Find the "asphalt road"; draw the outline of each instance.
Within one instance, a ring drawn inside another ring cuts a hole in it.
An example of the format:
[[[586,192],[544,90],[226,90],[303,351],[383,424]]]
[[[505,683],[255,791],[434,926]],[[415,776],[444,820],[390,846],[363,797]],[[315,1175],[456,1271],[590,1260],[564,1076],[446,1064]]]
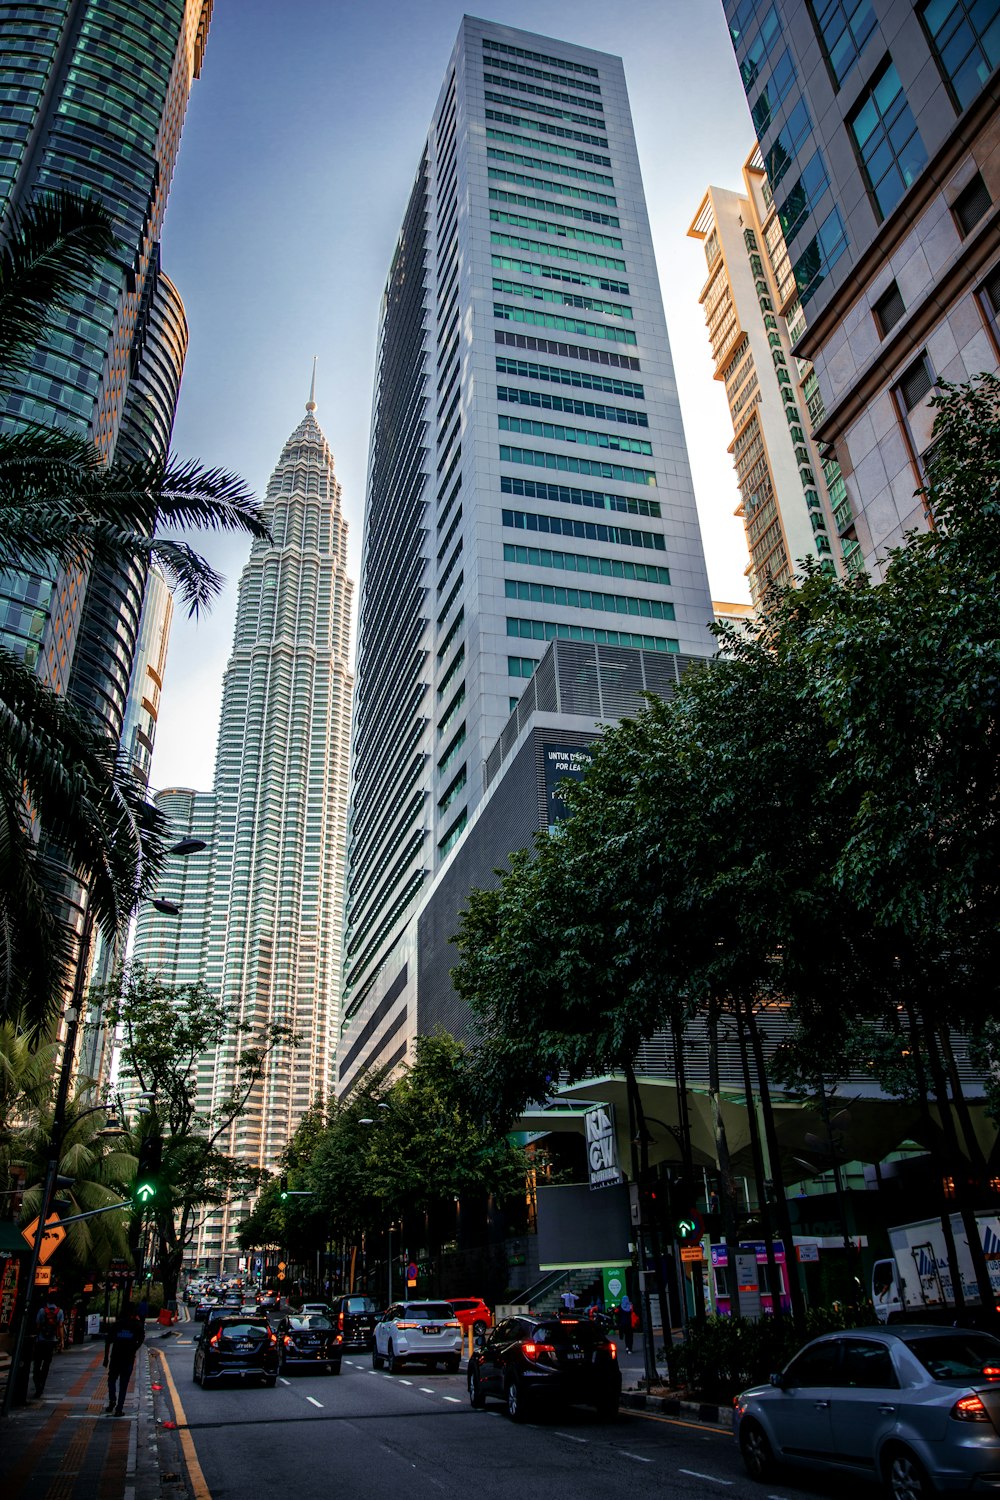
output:
[[[615,1423],[598,1423],[592,1411],[580,1407],[514,1426],[499,1403],[474,1412],[468,1404],[464,1374],[453,1376],[414,1368],[397,1377],[373,1371],[369,1354],[346,1354],[340,1376],[299,1373],[280,1378],[274,1390],[233,1382],[203,1390],[192,1381],[194,1324],[167,1340],[152,1340],[163,1351],[182,1410],[175,1413],[181,1433],[191,1441],[204,1482],[198,1500],[237,1500],[279,1493],[301,1500],[367,1500],[404,1495],[407,1500],[439,1500],[443,1494],[489,1500],[530,1495],[552,1500],[663,1500],[663,1496],[700,1497],[717,1494],[736,1500],[840,1500],[848,1483],[855,1500],[875,1500],[877,1489],[851,1479],[818,1480],[790,1474],[793,1482],[758,1485],[747,1478],[730,1436],[692,1422],[624,1411]]]

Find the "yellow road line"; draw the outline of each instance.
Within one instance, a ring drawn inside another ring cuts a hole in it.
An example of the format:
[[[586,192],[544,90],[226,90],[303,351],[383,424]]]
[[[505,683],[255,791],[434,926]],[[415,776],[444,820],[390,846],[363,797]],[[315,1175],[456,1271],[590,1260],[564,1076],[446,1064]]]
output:
[[[651,1413],[636,1409],[626,1408],[630,1415],[638,1416],[646,1420],[691,1428],[708,1435],[732,1440],[732,1431],[722,1431],[718,1427],[705,1423],[693,1422],[682,1419]]]
[[[187,1420],[180,1398],[170,1372],[168,1361],[160,1350],[154,1350],[150,1353],[158,1356],[162,1372],[168,1388],[182,1450],[187,1467],[192,1489],[193,1500],[211,1500],[211,1495],[197,1456],[193,1440],[186,1426]]]

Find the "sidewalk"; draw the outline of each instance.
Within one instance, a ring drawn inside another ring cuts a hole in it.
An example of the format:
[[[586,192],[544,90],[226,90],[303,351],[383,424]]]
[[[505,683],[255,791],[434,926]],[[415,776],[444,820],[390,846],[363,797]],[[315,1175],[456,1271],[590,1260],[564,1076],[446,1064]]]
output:
[[[43,1397],[13,1411],[0,1426],[0,1492],[6,1500],[159,1500],[160,1486],[147,1345],[140,1347],[122,1418],[106,1415],[107,1373],[103,1366],[103,1341],[97,1340],[70,1346],[53,1358]]]

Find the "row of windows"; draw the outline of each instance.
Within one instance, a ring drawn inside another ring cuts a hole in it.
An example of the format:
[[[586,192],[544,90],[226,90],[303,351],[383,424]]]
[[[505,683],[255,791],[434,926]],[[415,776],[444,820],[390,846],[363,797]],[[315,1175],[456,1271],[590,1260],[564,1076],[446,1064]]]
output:
[[[871,0],[811,0],[811,7],[817,27],[821,35],[828,64],[837,85],[841,84],[853,66],[877,26]]]
[[[578,187],[572,184],[562,184],[495,167],[489,167],[487,173],[488,180],[510,184],[528,189],[533,192],[547,192],[613,208],[617,207],[616,198],[612,195]]]
[[[493,310],[495,318],[506,321],[511,321],[560,330],[582,336],[635,346],[638,340],[633,330],[605,326],[500,303],[494,303]]]
[[[600,420],[615,421],[634,426],[648,427],[648,415],[644,412],[600,404],[536,391],[498,386],[497,395],[499,400],[549,410],[584,416]]]
[[[521,580],[506,579],[505,584],[505,597],[523,602],[542,603],[664,620],[674,620],[674,606],[662,600],[620,595]]]
[[[550,501],[658,518],[662,515],[659,501],[622,496],[612,493],[594,491],[509,476],[501,476],[501,493],[512,494],[525,498]]]
[[[507,144],[526,146],[536,150],[542,150],[550,154],[610,168],[612,164],[610,157],[572,147],[559,145],[552,141],[539,141],[511,132],[487,127],[486,139],[500,141]]]
[[[508,637],[548,641],[560,639],[629,647],[667,653],[679,653],[679,642],[675,639],[594,627],[508,617],[506,623]]]
[[[616,216],[604,213],[598,210],[582,209],[570,204],[557,203],[544,199],[539,199],[497,188],[489,188],[489,198],[491,202],[511,204],[541,212],[553,213],[585,222],[594,223],[616,228],[620,227],[620,222]]]
[[[599,74],[596,67],[563,59],[529,50],[510,44],[483,38],[483,52],[493,52],[537,62],[589,77],[598,78]]]
[[[504,543],[504,561],[540,567],[668,585],[670,581],[669,569],[658,565],[630,562],[625,560],[555,551]]]
[[[438,846],[439,853],[442,858],[449,853],[458,841],[468,822],[468,809],[464,809],[444,837],[439,841]]]
[[[574,359],[589,363],[641,372],[641,363],[635,356],[614,350],[601,349],[533,335],[497,327],[493,332],[496,345],[568,359]]]
[[[528,450],[500,445],[500,461],[521,464],[654,487],[657,483],[655,472],[647,470],[533,450]]]
[[[614,180],[612,176],[556,162],[552,162],[495,147],[487,147],[487,159],[503,162],[532,169],[537,169],[607,187],[614,188]],[[545,184],[557,191],[553,184]]]
[[[851,117],[850,127],[861,157],[869,183],[882,216],[888,215],[929,159],[903,90],[895,65],[890,63],[882,72],[861,105]]]
[[[922,12],[922,17],[960,108],[965,108],[979,92],[1000,61],[1000,14],[991,0],[927,0]]]
[[[625,272],[627,268],[624,260],[583,251],[562,245],[550,245],[516,236],[491,232],[491,245],[540,254],[619,272]]]
[[[519,678],[531,678],[537,665],[537,659],[514,656],[508,656],[508,675]]]
[[[507,224],[515,227],[529,229],[559,237],[621,250],[624,244],[620,238],[577,227],[553,223],[531,217],[498,210],[490,210],[490,218],[492,222]]]
[[[498,422],[500,431],[601,448],[613,451],[628,452],[651,457],[653,451],[649,441],[623,435],[569,427],[536,421],[531,419],[499,415]]]
[[[529,378],[638,399],[644,399],[644,388],[640,384],[612,377],[603,376],[584,371],[570,370],[498,356],[496,360],[496,369],[498,374]]]
[[[509,125],[559,139],[571,140],[586,145],[608,148],[608,142],[605,137],[592,135],[560,126],[555,126],[543,121],[538,121],[513,114],[487,109],[484,111],[486,120]],[[504,101],[512,104],[514,101]]]
[[[499,68],[506,73],[510,73],[576,88],[583,92],[597,96],[601,95],[601,88],[599,84],[587,82],[577,79],[571,79],[539,69],[498,59],[485,59],[487,65]]]
[[[790,242],[811,213],[815,211],[817,204],[829,185],[829,180],[823,159],[818,150],[804,168],[800,177],[790,189],[778,211],[778,218],[786,243]]]
[[[560,535],[623,546],[665,551],[665,539],[660,533],[567,518],[514,511],[504,509],[502,513],[504,527],[555,535]]]
[[[585,98],[556,89],[524,82],[518,79],[484,71],[484,83],[488,86],[504,88],[513,92],[568,105],[576,109],[590,111],[597,115],[603,115],[604,107],[600,100]],[[574,122],[588,124],[595,128],[603,128],[604,124],[603,120],[584,117]],[[527,104],[523,107],[535,108],[534,104]]]
[[[554,119],[562,120],[574,125],[588,127],[592,130],[604,128],[604,122],[588,115],[578,114],[571,110],[561,109],[555,106],[515,99],[503,94],[496,93],[488,88],[484,91],[484,97],[487,103],[500,105],[512,110],[527,107],[536,113]],[[593,144],[607,148],[609,144],[605,136],[594,136],[589,138]],[[500,84],[505,84],[507,80],[499,80]]]
[[[578,308],[585,311],[598,312],[631,320],[633,316],[632,308],[625,304],[620,304],[584,295],[533,287],[526,284],[493,277],[492,290],[496,293],[519,296],[536,301],[541,301],[567,307]]]
[[[493,269],[510,271],[523,275],[533,275],[541,278],[573,285],[592,287],[602,290],[624,295],[629,295],[629,287],[628,283],[578,271],[570,271],[533,262],[517,260],[494,254],[490,259]]]

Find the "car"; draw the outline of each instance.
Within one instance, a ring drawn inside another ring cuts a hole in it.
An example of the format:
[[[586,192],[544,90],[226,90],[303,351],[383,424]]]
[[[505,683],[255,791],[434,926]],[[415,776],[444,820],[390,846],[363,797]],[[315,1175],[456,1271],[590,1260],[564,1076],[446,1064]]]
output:
[[[806,1344],[770,1383],[745,1389],[734,1401],[734,1435],[749,1475],[767,1481],[781,1463],[878,1479],[892,1500],[920,1500],[940,1492],[994,1490],[1000,1483],[1000,1340],[986,1332],[935,1325],[896,1325],[859,1328],[825,1335]]]
[[[202,1295],[196,1303],[193,1316],[195,1321],[204,1321],[214,1312],[218,1310],[218,1304],[216,1298]]]
[[[461,1367],[462,1329],[450,1303],[423,1300],[394,1304],[384,1311],[375,1326],[372,1353],[372,1368],[379,1369],[386,1365],[390,1374],[398,1373],[406,1364],[417,1363],[433,1367],[439,1363],[454,1374]]]
[[[278,1338],[266,1319],[258,1313],[251,1317],[215,1313],[206,1320],[195,1347],[193,1380],[204,1387],[225,1377],[260,1378],[266,1386],[275,1387],[279,1362]]]
[[[481,1298],[477,1297],[467,1298],[448,1298],[464,1331],[471,1328],[475,1337],[483,1335],[493,1327],[493,1318],[489,1308]]]
[[[593,1320],[555,1316],[543,1318],[522,1315],[503,1319],[488,1335],[479,1339],[468,1362],[467,1379],[470,1406],[481,1410],[490,1396],[504,1401],[511,1419],[520,1423],[543,1405],[589,1404],[595,1407],[600,1420],[614,1420],[619,1410],[622,1381],[616,1346],[602,1325]]]
[[[286,1315],[277,1324],[276,1331],[279,1343],[279,1371],[283,1374],[296,1365],[322,1366],[331,1374],[340,1374],[343,1350],[341,1338],[328,1317],[314,1313],[308,1313],[304,1311]]]
[[[280,1304],[280,1299],[277,1293],[271,1289],[265,1289],[257,1294],[256,1299],[257,1306],[260,1308],[277,1308]]]
[[[328,1318],[331,1317],[332,1311],[329,1304],[317,1301],[315,1302],[305,1302],[296,1310],[303,1314],[314,1314]]]
[[[331,1309],[330,1316],[342,1337],[344,1349],[368,1349],[374,1346],[374,1330],[379,1314],[379,1307],[371,1297],[358,1294],[348,1294],[335,1299]]]
[[[239,1290],[231,1290],[226,1293],[223,1300],[224,1307],[232,1307],[239,1310],[242,1306],[242,1295]]]

